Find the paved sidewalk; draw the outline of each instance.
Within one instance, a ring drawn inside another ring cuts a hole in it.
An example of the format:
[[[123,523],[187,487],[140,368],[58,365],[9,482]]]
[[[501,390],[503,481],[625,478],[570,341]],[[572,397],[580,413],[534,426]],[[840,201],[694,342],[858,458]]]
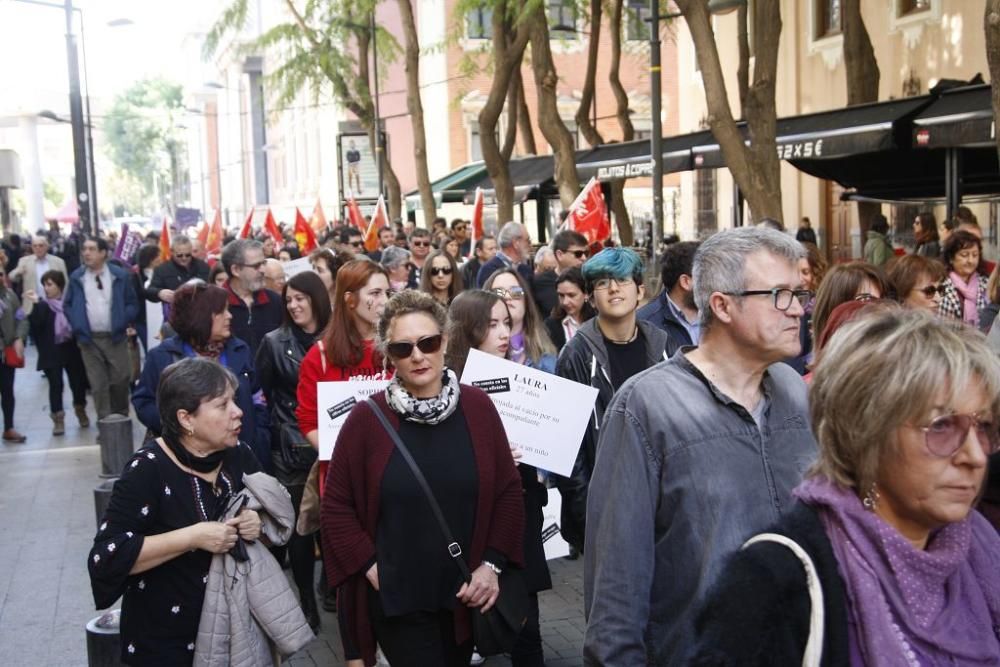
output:
[[[93,405],[87,406],[93,424],[85,430],[78,427],[74,416],[68,415],[66,435],[53,437],[48,413],[46,380],[35,369],[36,350],[29,347],[26,368],[17,372],[15,426],[29,438],[25,444],[0,443],[0,665],[7,667],[36,666],[71,667],[87,665],[85,623],[98,614],[93,605],[85,559],[96,530],[93,490],[100,481],[100,453],[95,441],[97,430]],[[574,667],[582,664],[582,561],[559,560],[550,562],[555,588],[540,595],[543,639],[548,667]],[[335,615],[324,612],[321,636],[287,663],[294,666],[331,666],[343,664]],[[490,667],[510,665],[505,658],[491,658],[486,664]],[[134,441],[138,446],[143,430],[136,425]]]

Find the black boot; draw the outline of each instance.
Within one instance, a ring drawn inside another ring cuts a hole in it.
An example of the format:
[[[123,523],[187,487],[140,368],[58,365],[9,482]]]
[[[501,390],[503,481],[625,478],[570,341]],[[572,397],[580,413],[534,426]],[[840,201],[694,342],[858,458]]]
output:
[[[304,591],[300,590],[300,604],[304,614],[314,634],[318,634],[321,626],[321,618],[318,610],[316,598],[312,591]]]

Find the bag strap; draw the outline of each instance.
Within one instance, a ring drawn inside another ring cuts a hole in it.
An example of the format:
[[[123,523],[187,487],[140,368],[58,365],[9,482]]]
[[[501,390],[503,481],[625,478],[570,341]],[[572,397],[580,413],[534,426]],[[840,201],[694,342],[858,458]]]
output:
[[[457,565],[466,583],[471,580],[471,574],[465,560],[461,557],[463,552],[460,545],[453,538],[442,511],[425,477],[406,446],[381,409],[373,399],[369,398],[366,401],[408,465],[426,497],[445,538],[448,543],[448,553]]]
[[[772,533],[761,533],[744,542],[743,549],[753,544],[761,542],[772,542],[780,544],[790,549],[801,562],[805,570],[811,606],[809,635],[803,656],[802,667],[820,667],[824,639],[824,597],[822,587],[814,563],[808,554],[798,543],[784,535]]]

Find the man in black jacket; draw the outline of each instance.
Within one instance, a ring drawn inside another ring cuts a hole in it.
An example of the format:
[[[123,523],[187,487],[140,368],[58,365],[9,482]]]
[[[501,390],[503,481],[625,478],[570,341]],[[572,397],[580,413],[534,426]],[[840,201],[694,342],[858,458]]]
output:
[[[477,287],[476,280],[479,270],[482,265],[493,259],[497,251],[497,246],[495,238],[489,234],[477,239],[474,249],[474,254],[461,268],[465,289],[474,289]]]
[[[154,271],[149,284],[145,289],[145,298],[152,302],[172,303],[175,290],[190,280],[196,278],[207,282],[209,277],[210,269],[207,263],[194,257],[194,250],[192,240],[186,236],[178,235],[173,240],[171,244],[171,259],[158,266]]]
[[[255,355],[266,334],[278,328],[282,324],[284,309],[280,295],[263,287],[263,269],[265,262],[262,243],[251,239],[237,239],[224,246],[220,259],[229,278],[227,289],[229,293],[229,311],[232,315],[231,326],[232,336],[243,340],[250,348],[251,354]]]
[[[588,260],[582,267],[588,298],[598,315],[584,323],[573,338],[568,341],[557,361],[556,372],[559,376],[599,389],[596,404],[570,477],[558,479],[557,485],[563,497],[561,527],[562,536],[578,551],[583,551],[588,489],[595,460],[597,443],[604,412],[619,387],[632,376],[670,357],[677,347],[664,331],[636,317],[637,306],[643,295],[643,264],[634,251],[624,248],[607,248]]]
[[[669,245],[663,255],[661,263],[661,273],[662,293],[638,310],[638,318],[649,322],[666,332],[678,347],[699,344],[700,330],[697,307],[694,301],[692,270],[694,256],[700,244],[699,242],[683,242]]]

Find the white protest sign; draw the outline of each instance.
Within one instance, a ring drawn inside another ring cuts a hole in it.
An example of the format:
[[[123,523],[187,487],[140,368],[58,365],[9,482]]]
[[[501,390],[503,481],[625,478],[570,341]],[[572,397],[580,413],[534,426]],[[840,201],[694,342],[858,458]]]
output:
[[[282,266],[286,279],[290,278],[297,274],[308,270],[313,270],[308,256],[286,262]]]
[[[522,462],[565,476],[571,473],[589,419],[597,396],[597,389],[476,350],[470,350],[461,381],[479,387],[489,394],[500,415],[509,441],[523,452]]]
[[[562,495],[555,489],[548,489],[548,501],[543,510],[542,539],[545,556],[547,560],[568,556],[570,552],[570,546],[563,538],[560,531]]]
[[[317,383],[317,401],[319,452],[319,460],[330,460],[340,430],[352,408],[358,403],[363,401],[373,394],[385,389],[389,380],[352,380],[348,381],[322,382]]]

